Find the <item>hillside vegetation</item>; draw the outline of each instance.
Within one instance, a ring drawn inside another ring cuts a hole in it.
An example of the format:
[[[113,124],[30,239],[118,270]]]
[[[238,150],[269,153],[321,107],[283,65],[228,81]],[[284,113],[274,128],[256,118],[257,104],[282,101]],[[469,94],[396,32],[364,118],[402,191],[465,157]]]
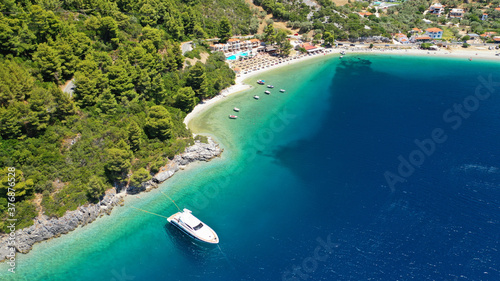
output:
[[[199,62],[182,70],[184,60],[179,45],[181,41],[212,37],[227,37],[234,33],[247,33],[252,13],[244,1],[210,1],[204,0],[186,1],[170,0],[148,1],[107,0],[63,1],[54,0],[20,1],[5,0],[0,3],[0,76],[0,231],[6,231],[8,212],[7,203],[9,183],[15,182],[15,216],[18,220],[17,229],[31,225],[39,210],[49,216],[57,217],[88,202],[97,202],[107,189],[124,187],[130,182],[135,185],[147,179],[176,154],[180,152],[194,140],[182,122],[186,114],[202,99],[214,96],[222,89],[234,83],[234,73],[225,63],[225,57],[220,53],[211,54],[204,64]],[[72,94],[63,93],[58,86],[65,83],[74,78],[75,88]],[[10,174],[8,167],[15,167],[15,178]],[[35,197],[42,198],[40,205],[35,204]]]
[[[97,202],[106,190],[114,187],[118,189],[147,180],[169,159],[194,141],[182,122],[185,116],[202,99],[213,97],[222,89],[234,83],[235,74],[228,66],[222,53],[207,54],[209,38],[225,42],[233,35],[255,34],[266,42],[278,45],[281,55],[288,55],[292,47],[286,35],[297,32],[312,37],[314,43],[322,39],[325,44],[333,45],[335,39],[354,41],[376,36],[390,37],[392,33],[407,32],[413,28],[442,27],[448,40],[466,38],[465,33],[500,33],[500,11],[496,10],[500,0],[467,3],[463,1],[443,0],[446,15],[453,7],[465,8],[466,14],[462,20],[434,16],[425,12],[434,1],[424,0],[405,1],[387,9],[380,9],[364,1],[350,1],[341,7],[330,0],[118,0],[0,0],[0,81],[0,231],[7,230],[9,188],[15,183],[17,229],[30,225],[39,212],[55,218],[88,202]],[[195,41],[195,49],[185,54],[190,59],[186,62],[180,48],[180,42]],[[59,88],[71,80],[75,82],[74,92],[64,94]],[[10,167],[15,167],[15,175],[9,175]],[[360,12],[372,12],[369,16],[360,16]],[[481,20],[483,13],[488,13],[488,20]],[[483,37],[488,43],[494,38]],[[432,20],[429,25],[424,19]]]
[[[447,25],[455,40],[462,37],[459,33],[473,32],[479,34],[489,31],[500,34],[500,11],[495,9],[500,6],[500,0],[476,2],[467,3],[466,1],[446,0],[439,1],[421,0],[414,0],[402,1],[386,9],[372,5],[373,1],[350,1],[341,6],[330,0],[307,1],[303,0],[253,0],[253,3],[259,6],[272,15],[274,20],[286,22],[288,27],[294,29],[299,29],[299,33],[310,34],[317,40],[323,38],[326,32],[340,40],[350,40],[354,41],[373,36],[391,37],[391,33],[407,32],[414,28],[427,29],[425,28]],[[439,2],[446,5],[443,16],[439,17],[426,12],[431,4]],[[446,16],[452,8],[465,8],[464,19],[450,18]],[[483,13],[488,13],[488,20],[481,20]],[[359,12],[371,12],[369,16],[361,16]],[[425,23],[424,19],[430,20],[431,24]]]

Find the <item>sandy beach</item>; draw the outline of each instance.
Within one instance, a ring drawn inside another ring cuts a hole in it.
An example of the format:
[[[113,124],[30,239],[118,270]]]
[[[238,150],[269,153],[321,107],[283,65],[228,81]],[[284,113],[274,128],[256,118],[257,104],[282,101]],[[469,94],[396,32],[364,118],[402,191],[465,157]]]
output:
[[[184,123],[188,126],[190,121],[199,114],[207,109],[212,105],[226,97],[252,88],[253,86],[244,83],[243,81],[250,77],[258,75],[270,70],[293,64],[315,58],[324,57],[328,57],[332,55],[339,55],[343,50],[347,56],[351,54],[376,54],[410,56],[425,56],[444,57],[463,58],[469,60],[479,59],[484,60],[500,60],[500,56],[495,55],[500,52],[499,50],[490,50],[479,48],[456,48],[446,49],[442,48],[438,50],[428,50],[416,49],[409,47],[402,46],[398,48],[375,48],[371,49],[367,47],[348,47],[328,49],[322,52],[311,55],[305,55],[299,58],[279,64],[270,66],[256,71],[252,71],[245,74],[238,74],[235,80],[235,84],[223,90],[216,96],[208,100],[200,102],[184,119]]]

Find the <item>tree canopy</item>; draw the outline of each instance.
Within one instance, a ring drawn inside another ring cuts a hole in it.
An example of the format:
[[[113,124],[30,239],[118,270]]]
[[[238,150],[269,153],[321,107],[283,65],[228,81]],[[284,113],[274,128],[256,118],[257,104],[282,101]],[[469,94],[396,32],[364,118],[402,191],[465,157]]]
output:
[[[147,179],[171,158],[193,142],[192,135],[182,121],[200,99],[212,97],[224,88],[234,83],[235,74],[228,66],[223,55],[218,53],[211,54],[206,62],[185,68],[180,42],[194,39],[248,33],[252,13],[244,0],[222,0],[214,2],[206,0],[188,1],[173,0],[161,1],[125,1],[4,1],[0,5],[5,13],[0,14],[0,167],[16,167],[17,194],[19,201],[17,207],[18,228],[30,225],[38,213],[34,201],[36,195],[42,196],[41,207],[46,215],[57,217],[84,204],[98,201],[107,189],[114,188],[121,189],[129,183],[138,184]],[[0,231],[6,231],[4,224],[7,214],[7,202],[2,194],[0,198]],[[5,192],[6,173],[0,174],[0,193]]]

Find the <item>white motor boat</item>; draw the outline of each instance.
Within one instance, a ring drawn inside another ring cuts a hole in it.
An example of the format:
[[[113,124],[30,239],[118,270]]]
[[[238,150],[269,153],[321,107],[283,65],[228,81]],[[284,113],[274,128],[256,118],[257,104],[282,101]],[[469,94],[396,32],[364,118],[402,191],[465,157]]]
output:
[[[191,237],[199,241],[204,242],[211,244],[219,244],[219,239],[215,231],[195,217],[190,210],[184,208],[182,212],[178,212],[169,217],[167,221],[178,228],[186,234]]]

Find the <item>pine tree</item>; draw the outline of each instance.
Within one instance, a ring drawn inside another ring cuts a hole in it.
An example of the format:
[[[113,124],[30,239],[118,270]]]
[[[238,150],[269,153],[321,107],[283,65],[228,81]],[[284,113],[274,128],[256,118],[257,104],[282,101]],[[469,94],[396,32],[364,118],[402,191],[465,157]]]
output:
[[[231,38],[232,34],[232,28],[231,24],[228,19],[228,18],[224,16],[221,20],[219,25],[218,36],[219,36],[219,40],[221,43],[225,43]]]
[[[179,89],[175,97],[175,101],[174,106],[177,108],[179,108],[185,112],[189,112],[193,109],[196,104],[196,100],[195,93],[191,87],[186,87]]]
[[[152,106],[149,110],[148,118],[146,120],[146,124],[145,129],[147,133],[150,138],[158,138],[161,140],[169,140],[172,136],[172,131],[173,123],[172,118],[170,114],[166,108],[162,106]]]
[[[114,96],[109,89],[105,89],[102,94],[98,97],[97,102],[97,107],[101,110],[102,114],[107,115],[113,115],[116,113],[118,104]]]
[[[0,107],[0,136],[5,139],[22,138],[22,125],[23,127],[22,118],[22,112],[25,112],[24,108],[27,107],[21,102],[14,102],[7,108]]]
[[[141,143],[141,138],[143,131],[135,121],[131,121],[129,126],[128,129],[128,137],[130,144],[132,150],[135,151],[139,150]]]
[[[105,185],[103,180],[100,176],[92,175],[86,187],[87,189],[87,193],[90,199],[95,201],[99,199],[100,196],[104,193],[106,189],[106,185]]]
[[[200,94],[204,93],[201,91],[206,78],[205,67],[202,63],[198,61],[195,65],[190,68],[186,78],[186,86],[189,86],[199,94]]]
[[[62,71],[61,64],[62,62],[57,50],[46,43],[42,43],[38,45],[37,51],[33,55],[33,60],[37,65],[43,77],[47,81],[53,81],[58,82],[62,77]]]
[[[0,106],[7,106],[11,102],[17,101],[21,101],[25,100],[31,91],[33,87],[34,83],[34,79],[27,70],[18,64],[12,61],[8,60],[0,61]]]
[[[129,61],[119,60],[112,65],[107,68],[107,77],[109,82],[109,88],[112,94],[117,97],[124,96],[128,97],[128,100],[131,100],[136,97],[136,95],[132,81],[133,67],[127,62]]]
[[[130,155],[128,151],[122,149],[116,148],[106,149],[106,154],[108,158],[107,162],[105,167],[110,180],[119,182],[123,180],[131,166],[130,159]]]
[[[130,181],[130,185],[136,187],[140,186],[141,184],[142,183],[147,181],[151,179],[151,176],[149,172],[144,168],[140,168],[132,174]]]
[[[271,43],[269,44],[273,44],[275,39],[274,37],[275,31],[273,24],[268,24],[270,25],[267,25],[264,31],[265,34],[264,39],[265,41]]]

